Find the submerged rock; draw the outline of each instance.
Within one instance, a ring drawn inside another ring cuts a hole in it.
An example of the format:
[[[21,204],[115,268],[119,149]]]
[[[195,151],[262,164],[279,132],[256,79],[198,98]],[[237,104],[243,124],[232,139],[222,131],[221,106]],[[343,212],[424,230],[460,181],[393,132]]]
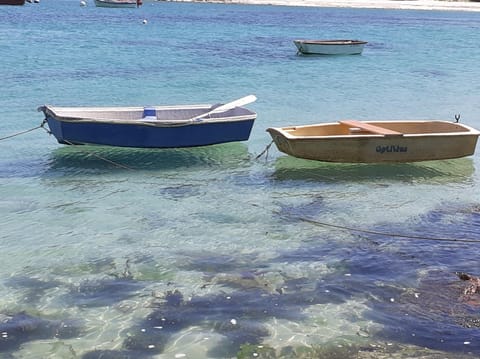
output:
[[[476,306],[480,306],[480,296],[475,294],[480,294],[480,278],[461,272],[456,272],[457,276],[463,281],[467,281],[467,287],[463,290],[463,294],[460,298],[461,301]]]

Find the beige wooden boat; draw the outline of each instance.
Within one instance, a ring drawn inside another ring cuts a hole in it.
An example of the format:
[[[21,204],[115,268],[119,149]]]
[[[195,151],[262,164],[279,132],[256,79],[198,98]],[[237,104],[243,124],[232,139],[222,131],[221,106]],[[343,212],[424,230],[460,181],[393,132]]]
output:
[[[280,151],[295,157],[328,162],[363,163],[398,162],[410,162],[436,160],[456,158],[473,155],[480,132],[473,128],[459,123],[432,120],[414,121],[366,121],[346,120],[333,123],[328,123],[267,129],[276,145]]]

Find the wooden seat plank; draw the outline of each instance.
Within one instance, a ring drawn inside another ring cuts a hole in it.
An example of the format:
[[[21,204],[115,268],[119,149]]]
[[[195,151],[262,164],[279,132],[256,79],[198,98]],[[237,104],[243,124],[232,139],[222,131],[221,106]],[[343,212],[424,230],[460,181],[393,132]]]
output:
[[[339,123],[353,128],[359,128],[366,131],[387,136],[400,136],[404,135],[400,132],[395,131],[371,124],[370,124],[355,120],[341,120],[343,121],[339,121]]]

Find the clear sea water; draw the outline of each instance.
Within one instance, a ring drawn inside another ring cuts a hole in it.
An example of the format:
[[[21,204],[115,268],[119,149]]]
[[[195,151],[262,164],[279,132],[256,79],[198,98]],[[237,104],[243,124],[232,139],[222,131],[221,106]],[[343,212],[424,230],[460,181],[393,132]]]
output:
[[[480,294],[463,296],[469,282],[460,281],[455,272],[480,275],[480,154],[461,159],[410,164],[362,165],[317,163],[288,157],[271,147],[267,155],[257,158],[270,142],[266,127],[354,119],[451,119],[461,113],[461,122],[480,128],[480,13],[258,6],[163,2],[149,3],[138,9],[107,9],[79,6],[78,0],[46,0],[21,7],[0,6],[0,138],[36,127],[44,118],[36,110],[39,105],[89,106],[215,103],[229,101],[253,93],[259,101],[248,106],[259,114],[249,141],[194,149],[151,150],[61,145],[41,129],[0,141],[0,358],[365,358],[388,357],[457,358],[480,356]],[[369,42],[361,56],[331,57],[296,56],[294,38],[360,38]]]

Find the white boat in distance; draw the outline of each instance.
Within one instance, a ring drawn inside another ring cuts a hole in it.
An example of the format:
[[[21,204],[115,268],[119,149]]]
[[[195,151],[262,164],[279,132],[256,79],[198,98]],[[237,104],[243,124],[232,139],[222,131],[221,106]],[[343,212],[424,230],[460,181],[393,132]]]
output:
[[[134,8],[138,7],[142,4],[142,0],[94,0],[95,2],[96,7],[120,8]]]
[[[279,150],[294,157],[329,162],[358,163],[371,163],[392,162],[396,163],[437,160],[456,158],[473,155],[480,132],[473,128],[459,123],[431,120],[403,121],[365,121],[345,120],[332,123],[328,123],[267,129]]]
[[[348,40],[337,39],[333,40],[295,40],[293,41],[297,48],[299,53],[306,54],[334,55],[348,55],[361,54],[363,50],[364,46],[368,42],[359,40]]]

